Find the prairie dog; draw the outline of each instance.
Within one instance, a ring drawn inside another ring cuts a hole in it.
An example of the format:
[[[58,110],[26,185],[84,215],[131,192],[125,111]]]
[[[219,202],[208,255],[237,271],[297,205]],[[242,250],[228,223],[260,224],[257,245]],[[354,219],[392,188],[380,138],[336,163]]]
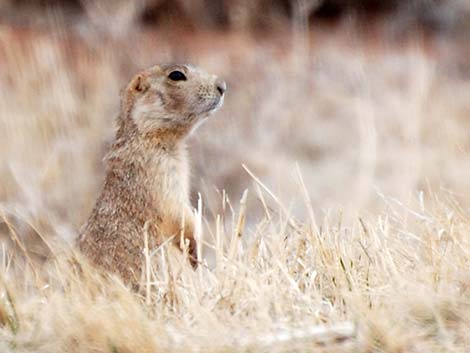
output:
[[[154,247],[175,234],[175,244],[179,244],[181,231],[189,244],[190,260],[194,267],[197,261],[193,214],[189,200],[189,168],[185,138],[213,112],[222,105],[226,86],[225,82],[192,66],[186,65],[157,65],[141,72],[134,76],[122,93],[118,128],[115,139],[106,157],[107,170],[104,185],[92,212],[79,237],[79,248],[91,262],[107,270],[119,273],[124,280],[135,287],[139,284],[143,264],[144,228],[148,233],[150,246]]]

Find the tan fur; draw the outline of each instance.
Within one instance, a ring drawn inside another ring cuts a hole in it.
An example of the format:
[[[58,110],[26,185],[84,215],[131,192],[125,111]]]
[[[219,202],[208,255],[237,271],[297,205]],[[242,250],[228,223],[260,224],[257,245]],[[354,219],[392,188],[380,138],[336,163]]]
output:
[[[224,82],[193,67],[181,65],[154,66],[138,74],[132,79],[122,94],[122,103],[115,140],[106,158],[107,172],[103,188],[90,217],[79,237],[79,248],[93,263],[107,270],[119,273],[127,283],[138,286],[142,271],[144,239],[144,227],[148,228],[150,246],[155,247],[170,236],[176,235],[174,243],[178,243],[184,217],[184,235],[189,241],[189,249],[193,266],[197,261],[193,234],[194,228],[193,214],[189,200],[189,169],[184,139],[191,131],[223,102]],[[173,81],[168,77],[169,73],[176,70],[183,72],[187,79],[182,81]]]

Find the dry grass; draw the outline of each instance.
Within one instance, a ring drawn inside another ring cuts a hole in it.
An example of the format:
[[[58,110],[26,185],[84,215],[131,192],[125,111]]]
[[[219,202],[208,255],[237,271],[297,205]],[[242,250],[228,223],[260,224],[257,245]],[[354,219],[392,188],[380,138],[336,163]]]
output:
[[[470,325],[469,220],[470,83],[456,76],[453,64],[444,54],[452,44],[430,45],[419,40],[400,46],[371,42],[352,35],[347,25],[333,34],[313,33],[312,43],[300,37],[291,48],[289,32],[259,41],[243,34],[188,34],[136,31],[127,38],[110,38],[84,30],[79,37],[57,26],[53,32],[35,33],[0,27],[0,207],[2,244],[0,287],[0,351],[23,352],[176,352],[180,351],[247,352],[465,352],[470,345],[467,333]],[[68,246],[89,212],[102,179],[101,159],[113,134],[119,89],[136,68],[181,57],[227,78],[229,88],[225,108],[192,138],[191,153],[194,158],[194,191],[203,194],[203,209],[198,212],[205,246],[200,249],[206,262],[195,271],[175,260],[167,246],[150,252],[149,280],[141,295],[128,291],[117,278],[91,270]],[[250,189],[240,206],[237,201],[246,187]]]
[[[467,333],[469,326],[470,278],[468,274],[470,227],[467,215],[461,214],[456,206],[436,200],[417,201],[414,210],[393,202],[387,214],[348,224],[332,224],[328,217],[319,223],[312,219],[303,223],[284,214],[282,204],[278,212],[271,210],[253,229],[245,229],[240,221],[247,214],[239,213],[226,223],[220,220],[212,233],[204,237],[215,257],[215,266],[201,265],[195,273],[187,264],[173,261],[172,248],[163,247],[151,253],[151,274],[147,290],[141,295],[131,293],[115,278],[100,275],[85,265],[72,265],[63,252],[55,255],[40,271],[27,263],[22,267],[10,267],[7,254],[2,271],[2,297],[0,313],[2,350],[17,352],[109,352],[201,351],[225,352],[234,351],[258,352],[269,351],[388,352],[464,352],[470,343]]]

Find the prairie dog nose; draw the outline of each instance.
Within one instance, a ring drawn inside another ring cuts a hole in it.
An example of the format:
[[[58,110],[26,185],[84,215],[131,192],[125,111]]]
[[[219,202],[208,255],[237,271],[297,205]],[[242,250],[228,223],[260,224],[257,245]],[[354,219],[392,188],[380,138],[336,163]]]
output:
[[[220,94],[222,96],[226,90],[226,85],[225,81],[221,80],[217,80],[219,81],[216,81],[216,88],[217,90]]]

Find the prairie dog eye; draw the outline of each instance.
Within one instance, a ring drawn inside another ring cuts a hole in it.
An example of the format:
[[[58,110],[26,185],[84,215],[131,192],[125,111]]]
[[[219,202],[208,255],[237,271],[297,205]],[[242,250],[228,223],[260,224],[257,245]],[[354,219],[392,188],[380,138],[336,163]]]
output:
[[[174,81],[183,81],[187,79],[185,75],[180,71],[173,71],[168,75],[168,79],[169,78]]]

